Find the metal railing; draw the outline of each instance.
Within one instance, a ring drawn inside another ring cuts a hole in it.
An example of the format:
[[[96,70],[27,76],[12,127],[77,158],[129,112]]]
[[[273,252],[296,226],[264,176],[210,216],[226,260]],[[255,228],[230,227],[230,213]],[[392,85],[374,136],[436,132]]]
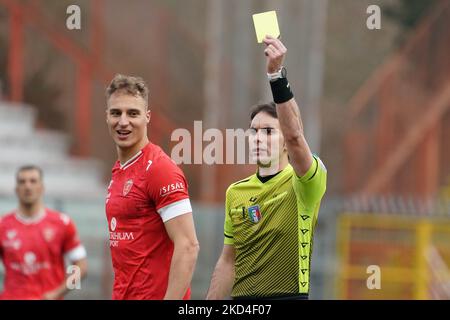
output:
[[[437,263],[440,269],[445,271],[450,262],[450,217],[435,216],[421,217],[416,215],[376,213],[344,213],[339,218],[337,226],[338,234],[337,243],[340,270],[336,278],[337,298],[342,299],[434,299],[445,298],[446,288],[442,286],[442,280],[449,284],[450,274],[437,270]],[[369,277],[368,266],[379,266],[381,289],[372,289],[368,287],[367,282]]]

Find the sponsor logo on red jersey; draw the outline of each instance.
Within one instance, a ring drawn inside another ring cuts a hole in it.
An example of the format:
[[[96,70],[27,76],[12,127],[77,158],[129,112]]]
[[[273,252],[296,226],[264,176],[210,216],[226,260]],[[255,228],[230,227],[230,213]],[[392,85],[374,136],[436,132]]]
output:
[[[175,183],[169,184],[160,188],[160,196],[163,197],[168,195],[172,193],[177,191],[184,190],[184,184],[180,182]]]
[[[113,217],[111,220],[110,226],[111,230],[111,231],[115,231],[117,224],[116,219]]]
[[[50,265],[47,261],[39,262],[37,260],[36,254],[33,252],[29,251],[24,254],[23,259],[23,263],[11,263],[10,267],[14,270],[21,272],[22,274],[29,275],[35,274],[39,272],[40,270],[45,269],[50,269]]]
[[[17,233],[17,231],[15,230],[10,230],[8,231],[7,232],[7,237],[10,241],[11,240],[16,237]]]
[[[17,235],[17,231],[13,229],[6,231],[7,240],[3,241],[3,246],[6,248],[11,248],[15,250],[19,250],[21,246],[21,240],[16,237]]]
[[[134,240],[134,236],[133,232],[114,232],[117,228],[118,222],[117,224],[117,220],[114,216],[111,220],[110,225],[110,247],[118,247],[120,243],[120,241]]]

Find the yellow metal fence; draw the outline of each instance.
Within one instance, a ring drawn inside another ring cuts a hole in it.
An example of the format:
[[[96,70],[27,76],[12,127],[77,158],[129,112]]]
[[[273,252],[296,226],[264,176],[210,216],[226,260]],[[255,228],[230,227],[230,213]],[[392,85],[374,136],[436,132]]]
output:
[[[337,298],[342,299],[450,299],[450,272],[446,269],[450,262],[450,219],[387,214],[367,214],[345,213],[339,217],[337,227],[339,263],[340,269],[336,280]],[[367,280],[372,275],[368,271],[368,266],[378,266],[380,270],[381,285],[380,289],[368,289]]]

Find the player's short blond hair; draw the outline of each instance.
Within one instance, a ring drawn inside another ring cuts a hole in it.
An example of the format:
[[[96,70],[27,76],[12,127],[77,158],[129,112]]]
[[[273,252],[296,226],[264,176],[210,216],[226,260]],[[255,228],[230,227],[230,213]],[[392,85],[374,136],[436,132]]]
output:
[[[148,99],[149,91],[147,86],[145,82],[141,77],[137,77],[119,74],[116,74],[112,80],[110,84],[106,90],[106,95],[107,101],[113,93],[121,91],[134,96],[139,96],[143,98],[148,105]]]

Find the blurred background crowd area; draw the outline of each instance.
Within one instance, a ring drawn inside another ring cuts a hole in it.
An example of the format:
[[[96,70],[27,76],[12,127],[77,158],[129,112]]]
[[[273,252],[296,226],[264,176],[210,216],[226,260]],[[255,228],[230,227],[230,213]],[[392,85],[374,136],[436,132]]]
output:
[[[104,211],[104,199],[111,168],[116,158],[115,148],[108,134],[105,119],[105,88],[116,73],[142,76],[149,84],[152,115],[148,136],[169,154],[177,141],[171,141],[171,133],[179,127],[193,131],[194,121],[202,121],[203,129],[248,128],[250,106],[271,99],[265,68],[263,45],[257,44],[251,14],[273,10],[277,11],[283,41],[288,49],[286,64],[290,82],[300,106],[307,139],[313,152],[320,156],[328,169],[328,189],[322,204],[316,231],[312,268],[311,299],[450,299],[450,150],[445,147],[450,135],[450,0],[185,0],[94,0],[0,0],[0,215],[16,207],[14,174],[19,165],[32,163],[44,168],[47,206],[68,213],[75,221],[89,254],[89,275],[81,290],[70,293],[68,299],[109,299],[113,280],[108,241],[108,228]],[[249,165],[215,165],[183,164],[182,168],[188,180],[201,250],[192,286],[194,298],[203,298],[223,242],[223,205],[226,186],[253,173],[255,168]],[[76,4],[81,8],[81,30],[69,30],[66,25],[68,6]],[[369,30],[366,25],[368,5],[381,7],[381,30]],[[367,266],[380,266],[382,288],[373,290],[367,288]]]

